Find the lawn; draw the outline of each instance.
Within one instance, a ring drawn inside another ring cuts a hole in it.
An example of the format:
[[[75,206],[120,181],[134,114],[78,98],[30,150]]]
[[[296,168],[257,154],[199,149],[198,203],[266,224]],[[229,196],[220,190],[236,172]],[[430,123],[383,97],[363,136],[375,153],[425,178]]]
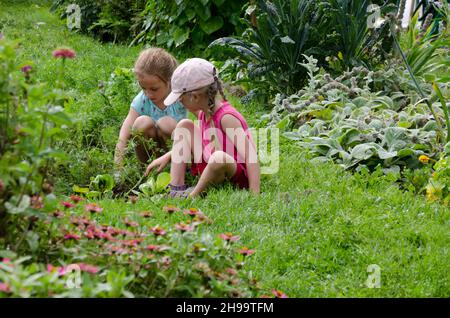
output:
[[[261,195],[257,196],[228,187],[211,190],[205,198],[192,200],[164,199],[157,201],[141,199],[134,205],[122,198],[99,200],[99,205],[105,210],[95,217],[99,224],[112,225],[125,216],[140,222],[149,222],[138,215],[138,211],[150,210],[156,212],[152,224],[174,224],[181,219],[177,216],[168,220],[162,208],[170,204],[183,208],[195,207],[206,213],[214,221],[210,226],[199,229],[199,234],[230,232],[240,236],[240,243],[256,251],[246,262],[245,266],[260,283],[263,290],[279,289],[291,297],[448,297],[450,293],[450,209],[440,204],[427,202],[424,197],[402,190],[397,182],[385,176],[372,176],[349,172],[332,163],[319,163],[312,161],[306,150],[289,140],[280,137],[279,172],[263,176],[261,182]],[[103,44],[87,36],[70,32],[62,21],[50,11],[48,5],[39,5],[24,1],[3,1],[0,5],[0,27],[7,38],[20,39],[19,59],[34,61],[36,80],[54,83],[55,60],[51,56],[51,51],[60,46],[68,46],[76,51],[78,57],[67,63],[66,84],[75,100],[68,112],[80,119],[79,126],[94,112],[101,112],[101,97],[98,92],[98,81],[107,81],[111,73],[118,67],[131,68],[141,47],[128,47],[124,45]],[[232,98],[233,103],[254,126],[263,111],[263,107],[240,105],[237,98]],[[366,282],[371,274],[368,269],[371,264],[379,265],[380,275],[380,288],[368,288]],[[56,191],[60,200],[66,199],[73,184],[59,184]],[[105,156],[111,160],[114,148]],[[99,168],[94,168],[100,173],[110,173]],[[125,114],[129,105],[123,104]],[[120,127],[113,127],[116,133]]]

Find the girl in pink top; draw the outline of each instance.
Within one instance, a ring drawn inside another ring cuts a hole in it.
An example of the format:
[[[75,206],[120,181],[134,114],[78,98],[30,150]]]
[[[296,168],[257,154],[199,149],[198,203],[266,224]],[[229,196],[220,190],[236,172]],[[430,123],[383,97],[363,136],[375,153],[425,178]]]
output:
[[[171,172],[170,195],[174,197],[181,196],[187,196],[196,197],[205,190],[208,186],[229,180],[240,188],[245,188],[254,193],[260,193],[260,169],[254,144],[246,122],[242,115],[226,101],[218,78],[216,68],[208,61],[197,58],[188,60],[179,66],[172,75],[170,95],[165,99],[164,103],[169,105],[179,100],[186,109],[198,116],[199,125],[188,119],[181,120],[177,125],[172,137],[174,141],[172,150],[163,156],[155,160],[147,167],[146,175],[156,166],[160,172],[171,160]],[[185,175],[188,164],[191,164],[191,171],[193,175],[200,174],[200,179],[195,187],[189,188],[185,185]]]

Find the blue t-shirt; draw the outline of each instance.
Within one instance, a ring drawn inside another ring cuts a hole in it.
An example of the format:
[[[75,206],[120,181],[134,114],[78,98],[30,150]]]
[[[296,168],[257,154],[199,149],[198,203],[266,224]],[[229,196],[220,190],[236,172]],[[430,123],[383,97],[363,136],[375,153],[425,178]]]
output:
[[[177,102],[168,106],[163,110],[159,109],[142,91],[132,100],[131,107],[140,115],[146,115],[150,117],[155,121],[156,121],[165,116],[173,117],[178,123],[182,119],[187,118],[187,111],[180,102]]]

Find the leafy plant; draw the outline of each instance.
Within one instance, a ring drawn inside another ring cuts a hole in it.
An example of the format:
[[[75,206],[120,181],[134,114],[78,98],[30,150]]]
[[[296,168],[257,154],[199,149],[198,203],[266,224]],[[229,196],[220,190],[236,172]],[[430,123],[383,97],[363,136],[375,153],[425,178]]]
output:
[[[115,184],[114,179],[111,175],[104,174],[102,175],[98,175],[95,177],[91,177],[91,181],[88,188],[80,187],[76,185],[73,186],[73,190],[75,193],[82,194],[86,195],[89,199],[104,197],[112,197],[112,190]]]
[[[140,28],[140,32],[134,39],[131,44],[143,42],[158,46],[163,46],[169,49],[176,48],[193,50],[199,53],[210,41],[218,36],[229,35],[240,29],[241,23],[239,19],[241,8],[247,2],[243,0],[233,0],[229,1],[219,0],[203,0],[199,1],[177,0],[169,1],[147,1],[144,9],[140,14],[136,26]]]
[[[55,204],[55,197],[53,193],[53,181],[51,171],[57,170],[58,166],[64,164],[67,155],[57,147],[56,142],[65,137],[65,131],[73,122],[63,109],[70,101],[62,89],[63,83],[59,81],[53,88],[45,83],[35,83],[33,77],[34,66],[27,64],[18,65],[16,53],[17,43],[4,38],[0,38],[0,104],[1,108],[0,119],[1,123],[0,146],[0,238],[13,250],[19,250],[26,239],[33,247],[37,239],[33,227],[37,219],[43,217],[44,213],[54,208]],[[60,76],[64,70],[64,60],[75,56],[75,52],[66,48],[60,48],[52,52],[54,58],[62,58]]]
[[[170,182],[171,176],[170,178],[170,174],[166,172],[159,173],[156,179],[152,176],[149,177],[146,182],[140,185],[139,184],[139,188],[140,192],[133,190],[132,192],[140,196],[148,198],[161,193],[165,191],[167,186]]]
[[[213,47],[217,45],[232,47],[239,55],[241,60],[245,62],[247,67],[247,74],[253,85],[262,87],[260,93],[284,92],[291,94],[300,88],[304,83],[307,75],[304,68],[298,66],[303,60],[302,54],[309,54],[315,49],[313,43],[317,43],[312,39],[313,27],[320,22],[321,12],[314,1],[306,0],[283,1],[279,0],[270,1],[258,0],[256,5],[248,6],[247,12],[257,17],[255,26],[249,20],[247,30],[239,37],[226,37],[218,39],[212,42],[209,47]]]

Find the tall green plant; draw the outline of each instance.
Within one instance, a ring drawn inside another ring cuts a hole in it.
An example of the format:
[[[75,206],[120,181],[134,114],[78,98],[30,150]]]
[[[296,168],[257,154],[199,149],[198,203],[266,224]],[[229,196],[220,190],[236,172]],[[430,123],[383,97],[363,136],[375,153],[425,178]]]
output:
[[[248,75],[251,80],[259,81],[266,93],[271,91],[293,93],[303,86],[307,75],[305,68],[299,66],[304,60],[303,54],[310,54],[314,49],[311,34],[314,28],[320,21],[321,14],[315,1],[309,0],[294,0],[290,1],[278,0],[269,1],[257,0],[256,4],[247,8],[247,12],[257,17],[255,25],[248,22],[248,28],[241,37],[224,37],[211,42],[210,47],[218,45],[227,46],[236,50],[242,60],[246,62]]]

